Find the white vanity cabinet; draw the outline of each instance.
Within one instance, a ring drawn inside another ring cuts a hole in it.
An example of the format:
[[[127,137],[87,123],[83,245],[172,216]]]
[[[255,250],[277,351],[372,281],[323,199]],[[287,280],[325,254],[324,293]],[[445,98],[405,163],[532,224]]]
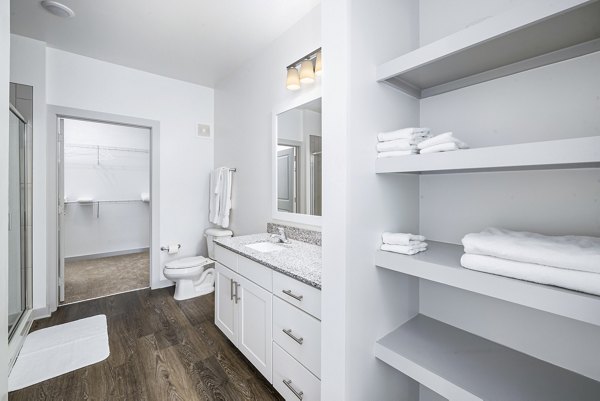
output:
[[[230,340],[261,373],[271,382],[272,379],[272,294],[254,283],[219,263],[216,263],[215,302],[215,323]]]
[[[287,401],[320,401],[320,366],[321,344],[320,309],[320,290],[222,247],[218,245],[215,247],[216,269],[215,296],[215,324],[247,358],[273,385]]]
[[[235,289],[234,289],[236,274],[219,263],[216,263],[215,269],[216,273],[215,278],[215,325],[235,344],[237,343],[238,323],[238,307],[234,298],[235,294]]]
[[[277,272],[273,272],[273,385],[287,401],[315,401],[320,400],[321,342],[321,330],[320,313],[321,294],[319,290],[292,278]]]

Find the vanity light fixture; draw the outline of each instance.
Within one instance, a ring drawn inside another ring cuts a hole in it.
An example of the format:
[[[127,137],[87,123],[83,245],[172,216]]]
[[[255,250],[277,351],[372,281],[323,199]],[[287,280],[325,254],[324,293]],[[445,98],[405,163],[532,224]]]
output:
[[[316,76],[321,76],[322,71],[321,62],[321,48],[319,48],[286,67],[287,71],[286,87],[290,90],[296,90],[300,89],[301,84],[309,84],[314,82]]]

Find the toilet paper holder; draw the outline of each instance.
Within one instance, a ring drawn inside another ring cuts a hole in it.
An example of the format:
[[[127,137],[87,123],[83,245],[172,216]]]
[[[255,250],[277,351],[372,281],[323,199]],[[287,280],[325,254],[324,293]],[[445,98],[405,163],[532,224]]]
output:
[[[163,251],[169,251],[169,247],[167,246],[161,246],[160,250]],[[181,247],[181,244],[177,244],[178,249],[181,249],[182,245]]]

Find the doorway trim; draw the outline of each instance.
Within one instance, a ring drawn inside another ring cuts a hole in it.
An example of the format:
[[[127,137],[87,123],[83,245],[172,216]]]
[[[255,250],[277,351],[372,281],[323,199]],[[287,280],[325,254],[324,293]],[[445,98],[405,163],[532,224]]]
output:
[[[150,255],[150,287],[154,289],[173,285],[169,280],[161,280],[159,223],[160,183],[159,165],[160,161],[160,125],[159,121],[121,115],[53,105],[48,105],[47,110],[48,157],[47,176],[47,186],[48,190],[47,207],[48,216],[47,235],[48,241],[47,254],[47,295],[48,315],[58,308],[59,245],[58,240],[58,173],[57,169],[58,153],[58,119],[62,118],[84,120],[88,121],[145,128],[150,129]]]

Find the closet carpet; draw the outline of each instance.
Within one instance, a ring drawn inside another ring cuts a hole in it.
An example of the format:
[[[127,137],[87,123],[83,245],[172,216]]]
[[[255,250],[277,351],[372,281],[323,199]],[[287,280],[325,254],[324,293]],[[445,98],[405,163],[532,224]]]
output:
[[[229,341],[214,324],[214,293],[184,301],[174,301],[172,287],[153,291],[146,289],[59,307],[52,317],[34,322],[32,331],[98,314],[105,314],[107,318],[110,349],[110,356],[104,361],[66,374],[9,394],[9,401],[30,401],[37,400],[70,401],[92,400],[103,401],[155,401],[178,400],[190,401],[213,400],[283,400],[262,376]]]
[[[131,254],[74,261],[65,261],[65,304],[119,293],[149,287],[149,252]]]

